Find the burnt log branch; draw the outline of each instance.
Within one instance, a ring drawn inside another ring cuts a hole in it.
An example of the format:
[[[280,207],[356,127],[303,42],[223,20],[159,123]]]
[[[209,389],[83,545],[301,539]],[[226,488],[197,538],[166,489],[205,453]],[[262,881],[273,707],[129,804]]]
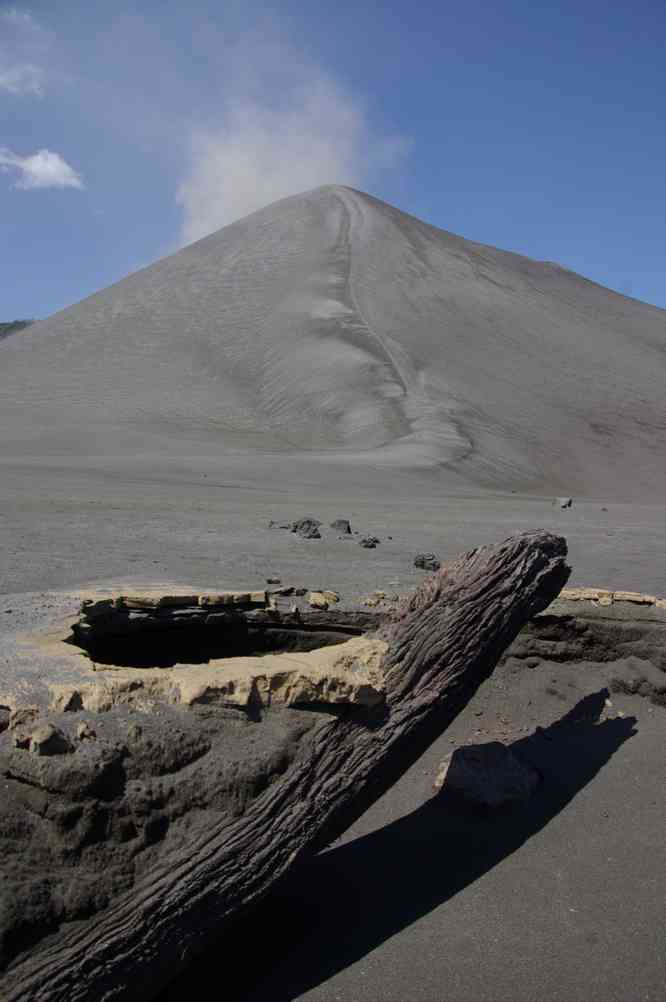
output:
[[[259,899],[294,862],[338,836],[417,756],[425,744],[443,730],[490,672],[526,621],[548,606],[568,579],[565,541],[540,530],[515,536],[500,544],[475,550],[430,576],[381,628],[377,637],[386,644],[382,665],[386,702],[377,707],[347,707],[343,712],[310,714],[313,719],[286,770],[246,804],[240,816],[230,812],[170,852],[167,844],[130,890],[116,896],[92,919],[62,924],[55,934],[14,959],[3,975],[0,996],[6,1002],[91,1002],[103,999],[147,1001],[233,920]]]

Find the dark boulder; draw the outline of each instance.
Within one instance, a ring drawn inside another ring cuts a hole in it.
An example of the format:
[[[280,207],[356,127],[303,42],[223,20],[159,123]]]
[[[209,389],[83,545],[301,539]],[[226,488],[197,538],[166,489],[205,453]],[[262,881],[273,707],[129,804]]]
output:
[[[554,499],[553,504],[561,509],[567,509],[572,507],[572,497],[559,497]]]
[[[440,569],[441,563],[437,556],[432,553],[421,553],[416,556],[414,560],[414,566],[417,568],[429,571],[436,571]]]
[[[322,525],[321,521],[311,517],[305,517],[293,522],[291,526],[291,531],[307,539],[322,538],[318,527]]]
[[[349,520],[340,518],[333,521],[330,525],[331,528],[341,533],[351,535],[352,531],[351,526]]]
[[[537,787],[540,779],[539,772],[529,763],[521,759],[508,747],[500,742],[491,742],[486,744],[470,745],[456,749],[441,765],[435,785],[461,796],[475,804],[487,807],[499,807],[509,803],[528,800]]]

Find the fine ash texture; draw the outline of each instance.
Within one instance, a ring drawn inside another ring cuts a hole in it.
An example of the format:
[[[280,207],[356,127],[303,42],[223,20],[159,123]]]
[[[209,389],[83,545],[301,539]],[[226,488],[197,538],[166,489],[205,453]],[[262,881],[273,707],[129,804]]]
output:
[[[397,467],[446,467],[449,480],[485,485],[650,498],[662,497],[666,481],[663,453],[666,412],[665,312],[614,293],[558,266],[474,243],[422,222],[374,198],[345,187],[328,186],[275,203],[2,342],[0,414],[6,456],[104,454],[115,457],[155,451],[168,456],[239,450],[311,453]]]

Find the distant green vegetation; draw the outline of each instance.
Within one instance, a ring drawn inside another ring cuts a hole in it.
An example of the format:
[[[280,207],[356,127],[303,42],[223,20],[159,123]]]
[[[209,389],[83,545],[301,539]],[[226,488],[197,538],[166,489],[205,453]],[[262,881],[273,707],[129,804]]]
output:
[[[34,321],[30,319],[24,319],[22,320],[16,320],[9,322],[0,322],[0,339],[1,339],[10,335],[18,332],[32,324]]]

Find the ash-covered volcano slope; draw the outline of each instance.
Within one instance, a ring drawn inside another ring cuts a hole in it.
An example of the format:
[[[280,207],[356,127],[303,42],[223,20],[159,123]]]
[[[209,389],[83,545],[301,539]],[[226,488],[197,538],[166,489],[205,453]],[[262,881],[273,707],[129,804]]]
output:
[[[328,186],[272,204],[0,344],[0,415],[4,456],[121,456],[159,453],[166,456],[216,455],[230,450],[302,453],[346,462],[441,468],[478,485],[640,497],[662,496],[666,487],[666,312],[614,293],[562,268],[472,242],[428,225],[367,195],[345,187]]]

